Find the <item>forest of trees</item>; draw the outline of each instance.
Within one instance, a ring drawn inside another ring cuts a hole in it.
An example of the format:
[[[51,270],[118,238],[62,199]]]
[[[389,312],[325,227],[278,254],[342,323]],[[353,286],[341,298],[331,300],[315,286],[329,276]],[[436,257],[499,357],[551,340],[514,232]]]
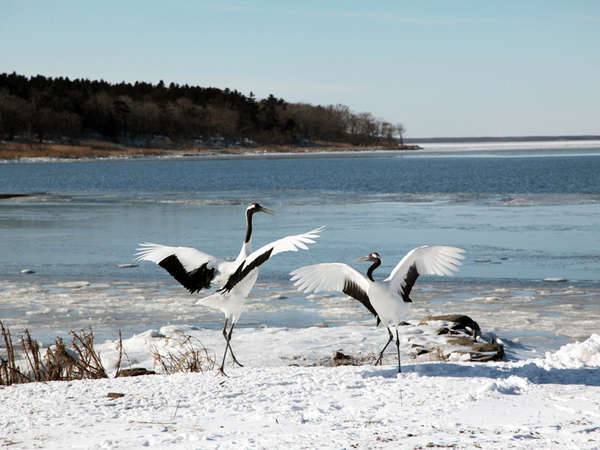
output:
[[[396,145],[402,142],[403,126],[376,119],[371,113],[354,113],[345,105],[316,106],[302,103],[289,103],[272,95],[265,99],[257,100],[252,93],[246,96],[235,90],[174,84],[165,85],[162,81],[157,84],[142,82],[113,84],[104,81],[38,76],[28,77],[14,73],[0,73],[0,139],[10,141],[18,138],[39,141],[58,138],[73,141],[94,137],[136,145],[146,145],[164,137],[177,144],[185,144],[199,140],[215,138],[226,140],[250,140],[257,144],[298,144],[317,141],[343,142],[358,145],[372,145],[377,144]]]

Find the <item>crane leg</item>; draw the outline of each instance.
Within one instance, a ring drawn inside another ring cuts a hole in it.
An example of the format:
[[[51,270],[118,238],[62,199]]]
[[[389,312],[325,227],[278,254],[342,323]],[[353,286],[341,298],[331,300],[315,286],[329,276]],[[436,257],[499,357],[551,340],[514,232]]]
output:
[[[388,326],[387,330],[389,335],[389,338],[383,349],[381,351],[378,358],[375,363],[375,365],[378,365],[382,363],[382,358],[385,351],[390,343],[393,339],[393,335],[391,331]]]
[[[217,373],[222,376],[227,376],[224,371],[224,367],[225,361],[229,347],[229,340],[231,336],[228,337],[227,328],[228,318],[226,318],[225,321],[224,327],[222,331],[222,333],[226,341],[226,345],[223,357],[222,363]]]
[[[400,344],[398,330],[396,327],[396,345],[397,349],[398,365],[398,373],[401,373],[401,367],[400,348]]]
[[[230,328],[227,339],[229,347],[229,350],[230,352],[234,363],[241,367],[245,367],[240,363],[239,363],[234,354],[230,343],[232,332],[235,325],[235,322],[233,322]]]
[[[229,330],[227,330],[228,319],[226,319],[222,333],[226,341],[226,345],[223,357],[222,363],[218,371],[218,375],[227,376],[224,371],[224,366],[226,358],[227,352],[230,352],[234,363],[243,368],[243,366],[237,359],[234,354],[230,343],[233,329],[235,325],[235,322],[233,322]]]

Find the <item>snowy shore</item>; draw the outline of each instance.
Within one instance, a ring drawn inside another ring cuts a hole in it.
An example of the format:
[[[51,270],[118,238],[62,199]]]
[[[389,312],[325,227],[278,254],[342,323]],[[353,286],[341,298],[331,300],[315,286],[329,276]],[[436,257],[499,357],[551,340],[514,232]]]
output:
[[[446,362],[412,362],[408,356],[408,342],[403,349],[403,372],[398,375],[391,352],[382,368],[370,365],[330,367],[304,366],[340,350],[355,355],[377,351],[385,334],[379,329],[359,325],[330,328],[286,329],[242,329],[232,342],[237,355],[246,365],[242,368],[226,366],[230,378],[217,377],[214,370],[203,373],[143,376],[126,378],[26,384],[0,388],[0,445],[12,448],[312,448],[418,448],[445,446],[464,448],[598,448],[600,444],[600,335],[594,334],[584,342],[569,344],[543,357],[512,362],[486,363]],[[164,326],[160,331],[148,331],[124,341],[127,359],[133,366],[152,366],[152,350],[167,336],[190,332],[218,356],[222,348],[222,338],[216,330],[178,329]],[[98,346],[108,367],[115,362],[116,352],[114,341]],[[109,393],[125,394],[115,399]]]

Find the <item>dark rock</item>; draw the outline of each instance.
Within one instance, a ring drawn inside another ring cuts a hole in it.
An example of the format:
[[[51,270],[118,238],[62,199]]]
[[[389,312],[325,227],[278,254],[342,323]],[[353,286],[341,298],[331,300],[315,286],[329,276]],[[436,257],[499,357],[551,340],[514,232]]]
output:
[[[454,324],[450,329],[455,331],[459,330],[467,332],[470,331],[473,335],[474,340],[480,332],[480,328],[478,324],[473,320],[469,317],[465,315],[455,314],[447,314],[449,315],[433,316],[428,316],[422,319],[419,323],[420,326],[430,321],[443,321],[454,322]]]
[[[117,378],[122,377],[138,376],[145,375],[152,375],[157,373],[153,370],[149,370],[144,368],[132,368],[130,369],[124,369],[119,371],[115,377]]]
[[[351,357],[340,352],[336,351],[333,356],[333,360],[347,360],[351,359]]]
[[[466,337],[460,336],[458,337],[450,338],[446,341],[450,344],[470,347],[474,345],[474,341],[469,337]]]
[[[352,361],[352,357],[344,354],[340,352],[336,351],[333,356],[332,359],[334,363],[334,365],[344,365],[348,364]]]
[[[477,337],[481,332],[479,325],[469,317],[465,315],[455,314],[447,314],[449,315],[431,316],[423,318],[418,325],[424,325],[431,321],[440,321],[451,322],[448,326],[437,329],[437,336],[445,336],[445,343],[426,349],[427,353],[420,348],[416,350],[415,357],[423,354],[430,353],[433,355],[439,355],[439,360],[445,360],[454,359],[452,355],[465,355],[466,360],[479,362],[503,360],[505,355],[503,346],[492,339],[489,343],[478,341]]]
[[[324,358],[320,363],[316,364],[328,367],[333,367],[345,365],[349,365],[356,366],[360,365],[365,362],[368,358],[356,358],[352,356],[341,353],[343,352],[336,351],[331,358]]]
[[[504,359],[505,354],[503,345],[495,343],[482,343],[480,344],[474,344],[472,348],[476,352],[475,354],[471,353],[471,360],[481,362],[490,361],[500,361]]]
[[[112,399],[124,397],[126,395],[122,393],[109,392],[107,395],[108,398],[112,398]]]
[[[456,335],[459,333],[446,327],[442,327],[437,330],[437,335],[445,335],[447,334],[452,335]]]
[[[469,354],[469,360],[477,362],[496,361],[503,360],[505,355],[503,345],[494,342],[486,343],[474,343],[473,340],[467,337],[455,337],[457,338],[448,339],[448,344],[469,348],[469,350],[464,350],[458,349],[450,353],[465,354]]]

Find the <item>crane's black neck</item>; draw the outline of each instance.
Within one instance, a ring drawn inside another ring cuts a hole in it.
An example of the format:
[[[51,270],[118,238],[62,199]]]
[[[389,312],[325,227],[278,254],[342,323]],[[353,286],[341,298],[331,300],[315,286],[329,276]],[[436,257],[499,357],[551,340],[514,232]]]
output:
[[[374,270],[378,268],[381,264],[381,260],[378,259],[374,261],[374,262],[369,268],[367,272],[367,274],[368,278],[372,281],[375,281],[373,277],[373,274]]]
[[[252,229],[252,215],[256,212],[251,209],[246,210],[247,229],[246,230],[245,243],[249,243],[250,239],[251,239]]]

